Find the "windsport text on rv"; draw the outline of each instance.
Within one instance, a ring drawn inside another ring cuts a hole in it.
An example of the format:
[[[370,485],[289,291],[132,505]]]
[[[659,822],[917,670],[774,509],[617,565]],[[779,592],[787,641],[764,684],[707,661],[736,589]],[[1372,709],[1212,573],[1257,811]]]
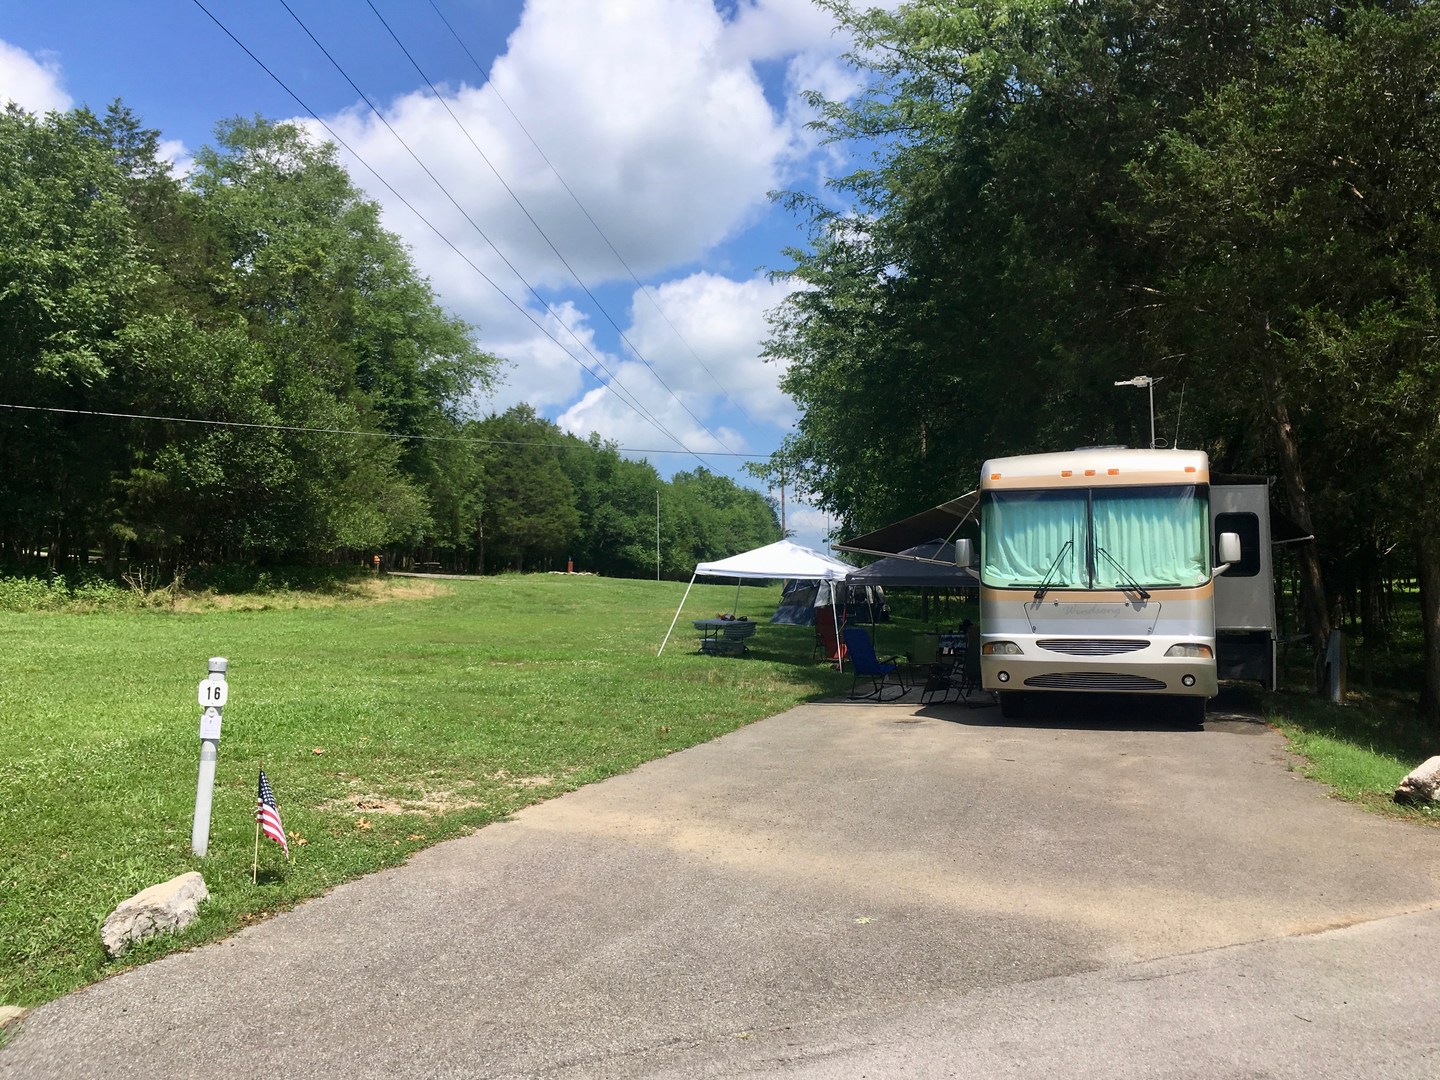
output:
[[[1063,692],[1134,693],[1170,697],[1193,723],[1203,720],[1206,700],[1217,693],[1215,578],[1240,559],[1239,536],[1220,532],[1212,549],[1209,461],[1204,452],[1103,448],[990,459],[981,473],[979,562],[982,686],[997,693],[1005,716],[1021,715],[1031,694]]]

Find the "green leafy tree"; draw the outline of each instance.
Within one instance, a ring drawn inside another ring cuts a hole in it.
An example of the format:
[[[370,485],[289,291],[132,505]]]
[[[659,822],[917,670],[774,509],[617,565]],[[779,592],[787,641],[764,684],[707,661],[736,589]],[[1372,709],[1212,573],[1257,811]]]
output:
[[[615,444],[593,434],[586,441],[566,436],[566,451],[558,459],[574,488],[580,519],[578,535],[572,550],[578,567],[614,577],[652,577],[657,567],[655,542],[657,495],[664,485],[654,467],[647,462],[622,458]]]
[[[413,546],[438,529],[431,509],[444,511],[447,529],[473,509],[475,477],[447,448],[463,421],[463,401],[491,380],[497,361],[474,348],[467,325],[442,312],[399,241],[380,226],[378,207],[357,192],[329,147],[315,146],[293,125],[238,120],[221,125],[217,146],[203,149],[188,183],[173,178],[158,153],[159,138],[117,101],[100,117],[84,109],[37,119],[12,107],[0,119],[0,401],[37,409],[179,417],[196,423],[7,411],[0,419],[0,559],[13,564],[45,554],[54,569],[79,565],[97,545],[116,569],[123,555],[175,566],[227,560],[340,558],[382,545]]]
[[[1250,78],[1229,84],[1195,107],[1184,130],[1169,132],[1152,161],[1136,173],[1155,211],[1151,227],[1168,238],[1161,293],[1177,345],[1228,391],[1224,400],[1236,413],[1269,423],[1290,509],[1322,542],[1304,558],[1308,624],[1321,641],[1333,616],[1325,592],[1343,595],[1354,584],[1367,594],[1367,638],[1376,632],[1381,553],[1403,537],[1421,576],[1427,628],[1425,715],[1440,722],[1440,553],[1430,545],[1437,523],[1426,502],[1411,495],[1435,482],[1437,419],[1429,404],[1440,389],[1435,267],[1440,264],[1440,186],[1430,149],[1440,144],[1440,106],[1432,90],[1440,69],[1440,16],[1427,5],[1393,4],[1335,10],[1328,19],[1266,30],[1267,60]]]
[[[454,436],[462,398],[491,379],[496,361],[473,347],[466,325],[441,311],[398,239],[379,226],[379,206],[360,195],[328,146],[316,146],[294,125],[236,120],[220,125],[217,145],[198,152],[193,184],[229,269],[216,282],[222,312],[240,317],[266,369],[265,398],[285,424],[308,428],[368,431],[409,441],[295,432],[286,438],[289,467],[267,478],[265,505],[244,508],[274,522],[278,554],[371,549],[388,545],[416,545],[435,528],[429,512],[432,501],[453,511],[454,495],[437,487],[447,474],[423,436]]]
[[[1176,419],[1177,390],[1188,389],[1182,438],[1205,447],[1222,470],[1278,473],[1282,502],[1320,541],[1301,557],[1303,609],[1315,642],[1322,642],[1335,616],[1329,597],[1377,588],[1376,554],[1406,537],[1427,589],[1427,715],[1440,715],[1440,576],[1426,547],[1436,531],[1410,493],[1433,480],[1434,379],[1435,147],[1437,16],[1430,4],[1273,2],[1157,4],[1128,0],[918,0],[887,12],[827,3],[848,30],[873,83],[858,104],[820,103],[829,136],[873,148],[875,163],[835,182],[835,207],[808,196],[788,196],[812,220],[811,242],[788,273],[805,287],[775,314],[770,354],[791,363],[784,384],[805,409],[799,428],[774,464],[801,480],[847,528],[867,528],[967,487],[983,457],[1089,442],[1148,443],[1142,412],[1109,384],[1140,372],[1165,379],[1160,430]]]
[[[484,452],[484,499],[482,513],[481,563],[489,570],[534,571],[561,566],[578,534],[580,522],[573,485],[558,460],[563,451],[563,437],[553,424],[539,417],[531,407],[521,405],[486,419],[474,427],[477,434],[489,443]]]
[[[91,136],[89,115],[53,113],[40,120],[12,106],[0,114],[0,402],[37,408],[87,409],[107,407],[113,400],[107,391],[121,346],[120,335],[153,274],[127,196],[128,177],[105,145]],[[118,432],[62,414],[6,412],[0,418],[0,559],[13,564],[35,559],[44,550],[52,567],[83,555],[90,542],[95,508],[108,503],[106,463]]]

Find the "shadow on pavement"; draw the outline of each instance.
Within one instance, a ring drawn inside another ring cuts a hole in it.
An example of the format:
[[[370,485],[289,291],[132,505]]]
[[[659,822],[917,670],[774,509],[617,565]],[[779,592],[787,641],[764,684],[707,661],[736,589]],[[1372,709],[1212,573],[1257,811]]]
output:
[[[967,726],[1024,730],[1163,731],[1204,731],[1259,735],[1269,729],[1257,705],[1255,693],[1247,688],[1225,688],[1209,703],[1203,728],[1198,729],[1166,700],[1132,695],[1086,694],[1033,697],[1023,718],[1005,718],[987,693],[972,694],[969,702],[954,702],[920,706],[916,715]]]

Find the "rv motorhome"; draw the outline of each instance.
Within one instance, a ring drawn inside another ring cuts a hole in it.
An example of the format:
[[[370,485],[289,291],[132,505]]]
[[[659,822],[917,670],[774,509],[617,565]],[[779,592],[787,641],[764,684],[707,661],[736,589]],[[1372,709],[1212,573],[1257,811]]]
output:
[[[1207,454],[1195,451],[1098,447],[1073,451],[991,459],[984,464],[979,490],[837,546],[839,550],[872,555],[890,554],[928,537],[953,537],[979,513],[979,560],[972,539],[955,539],[956,562],[978,569],[982,684],[995,693],[1006,716],[1019,715],[1039,694],[1118,693],[1165,698],[1193,722],[1200,722],[1220,680],[1244,679],[1275,687],[1277,628],[1268,481],[1262,477],[1212,478]],[[1306,539],[1293,529],[1280,543]]]
[[[994,459],[983,466],[980,489],[980,545],[981,671],[984,688],[995,691],[1005,716],[1020,715],[1034,695],[1064,692],[1140,694],[1167,698],[1193,723],[1203,720],[1206,700],[1217,693],[1219,677],[1253,677],[1273,687],[1274,612],[1265,516],[1226,495],[1213,502],[1209,462],[1204,452],[1102,448]],[[1231,571],[1250,579],[1242,585],[1220,584]],[[1217,633],[1217,618],[1224,614],[1225,633]],[[1257,591],[1264,593],[1264,603],[1251,601]]]

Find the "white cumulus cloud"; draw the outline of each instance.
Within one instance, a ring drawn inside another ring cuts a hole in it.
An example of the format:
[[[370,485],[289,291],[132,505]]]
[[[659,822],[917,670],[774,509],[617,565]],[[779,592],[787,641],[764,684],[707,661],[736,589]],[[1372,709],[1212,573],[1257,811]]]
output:
[[[353,159],[350,172],[385,208],[387,225],[401,234],[445,303],[480,328],[482,346],[511,362],[488,404],[499,409],[523,401],[550,412],[567,429],[645,447],[672,445],[659,426],[696,449],[746,451],[760,428],[789,429],[794,405],[776,388],[780,370],[757,355],[768,332],[764,315],[785,295],[785,286],[695,271],[697,266],[750,268],[758,261],[728,247],[773,212],[768,193],[817,168],[802,89],[844,97],[858,84],[841,61],[830,15],[805,0],[742,0],[723,15],[711,0],[529,0],[486,84],[441,86],[442,101],[425,88],[384,102],[384,123],[362,103],[326,120],[337,135],[405,197],[408,207]],[[631,311],[598,308],[591,294],[617,297],[632,292]],[[582,370],[602,363],[619,388],[600,387]],[[636,293],[634,276],[648,283],[649,293]],[[629,321],[622,339],[608,331]]]
[[[594,429],[629,446],[665,448],[674,444],[662,438],[657,444],[657,425],[644,418],[646,412],[690,449],[703,453],[751,453],[756,447],[743,431],[770,426],[788,427],[794,418],[794,405],[778,388],[781,366],[761,360],[760,352],[768,330],[764,314],[782,300],[788,287],[760,278],[738,281],[705,272],[664,284],[647,295],[636,293],[626,339],[645,358],[625,360],[616,371],[623,394],[612,387],[594,390],[560,416],[560,426],[582,435]]]
[[[39,114],[52,110],[68,110],[74,102],[62,86],[61,70],[57,61],[44,57],[37,57],[0,39],[0,103],[13,102],[28,111]]]

